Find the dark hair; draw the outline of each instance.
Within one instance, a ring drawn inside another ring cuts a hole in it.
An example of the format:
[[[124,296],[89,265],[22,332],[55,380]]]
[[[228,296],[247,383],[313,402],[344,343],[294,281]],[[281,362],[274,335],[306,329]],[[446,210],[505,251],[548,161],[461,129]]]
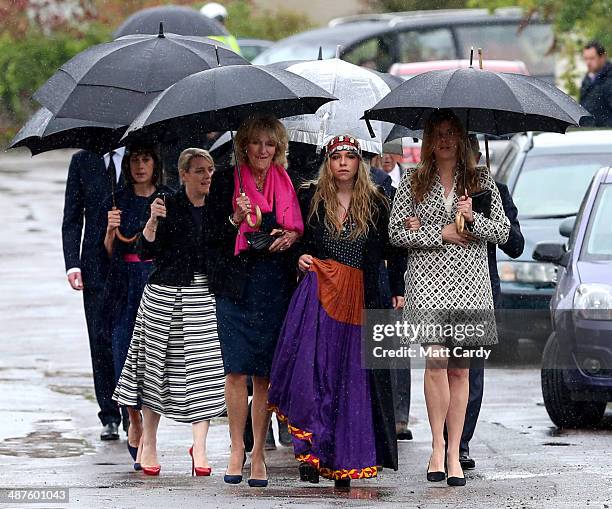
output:
[[[595,40],[592,40],[587,43],[583,48],[584,50],[588,49],[592,49],[591,48],[596,50],[597,55],[602,56],[607,53],[603,45],[599,42]]]
[[[122,160],[122,167],[121,169],[126,182],[130,184],[134,183],[131,173],[130,166],[130,157],[134,154],[141,154],[150,156],[154,162],[154,166],[152,178],[152,184],[157,185],[162,184],[164,175],[162,161],[158,150],[154,144],[134,143],[126,148],[124,156]]]

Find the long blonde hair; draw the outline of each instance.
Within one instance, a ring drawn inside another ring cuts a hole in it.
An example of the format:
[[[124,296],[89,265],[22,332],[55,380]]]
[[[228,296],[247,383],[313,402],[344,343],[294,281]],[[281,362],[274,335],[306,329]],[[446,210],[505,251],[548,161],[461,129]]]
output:
[[[377,208],[373,206],[375,201],[381,202],[388,207],[388,202],[384,196],[370,179],[368,166],[360,157],[358,170],[356,174],[351,200],[348,213],[356,226],[350,233],[349,238],[354,239],[368,234],[370,226],[376,223],[375,213]],[[334,237],[339,237],[342,230],[342,224],[339,220],[337,214],[340,204],[337,194],[338,188],[333,176],[330,164],[330,158],[326,157],[320,168],[317,179],[305,183],[303,187],[308,187],[312,184],[316,184],[316,190],[312,199],[308,216],[308,222],[315,216],[319,220],[319,207],[322,202],[325,210],[325,215],[323,219],[325,227],[331,232]]]
[[[479,190],[478,174],[476,169],[476,165],[472,151],[469,146],[466,132],[460,120],[451,110],[441,109],[432,113],[426,122],[421,150],[421,161],[411,176],[411,185],[414,197],[420,203],[432,189],[437,167],[434,152],[436,137],[435,130],[443,121],[448,121],[451,125],[460,135],[457,153],[457,170],[458,194],[464,194],[463,184],[465,180],[468,193],[472,193]]]

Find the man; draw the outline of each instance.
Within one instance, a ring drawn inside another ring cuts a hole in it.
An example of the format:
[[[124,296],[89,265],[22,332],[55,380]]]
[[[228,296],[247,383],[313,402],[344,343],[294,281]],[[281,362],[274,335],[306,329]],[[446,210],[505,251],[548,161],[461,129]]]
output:
[[[66,186],[62,230],[62,237],[65,265],[69,284],[74,290],[83,292],[83,300],[90,346],[95,392],[100,411],[98,415],[103,425],[100,437],[103,440],[115,440],[119,439],[118,428],[121,418],[117,404],[112,400],[115,378],[111,345],[104,342],[100,324],[103,293],[108,263],[96,227],[101,212],[101,203],[111,192],[111,178],[117,186],[119,184],[124,147],[102,157],[89,151],[80,151],[73,155],[69,168]]]
[[[392,185],[395,189],[397,189],[405,170],[400,166],[399,162],[403,156],[403,147],[400,139],[399,142],[394,141],[385,143],[383,146],[383,153],[381,157],[381,169],[387,173],[391,177]]]
[[[594,116],[594,124],[598,127],[612,127],[612,65],[608,60],[605,48],[598,41],[591,41],[583,47],[583,57],[587,67],[588,71],[582,82],[580,93],[580,104]]]
[[[411,377],[409,359],[402,360],[405,369],[390,369],[395,411],[396,433],[398,440],[413,440],[412,431],[408,427],[409,420]],[[371,166],[370,175],[373,182],[383,188],[390,202],[392,202],[404,171],[399,165],[399,161],[403,153],[401,140],[383,144],[383,153],[380,160],[381,169]],[[383,300],[390,308],[391,293],[387,271],[385,266],[380,272],[380,284]]]
[[[484,385],[484,359],[471,359],[469,378],[469,396],[463,431],[460,444],[460,463],[464,469],[475,469],[475,460],[469,456],[469,443],[473,436],[481,407]],[[518,217],[518,211],[513,201],[507,186],[503,184],[496,182],[501,198],[504,211],[510,222],[511,226],[508,242],[498,247],[511,258],[517,258],[522,254],[524,247],[524,239],[521,232]],[[487,249],[489,271],[491,282],[494,306],[498,307],[500,292],[500,280],[497,268],[496,253],[497,245],[488,242]],[[476,161],[480,160],[481,156],[479,142],[475,135],[470,135],[469,140]]]

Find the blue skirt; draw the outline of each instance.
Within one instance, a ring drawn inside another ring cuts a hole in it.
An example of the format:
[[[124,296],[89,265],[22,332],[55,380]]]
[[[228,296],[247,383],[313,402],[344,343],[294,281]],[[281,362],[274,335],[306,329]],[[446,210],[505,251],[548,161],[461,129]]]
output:
[[[110,330],[112,345],[113,360],[115,375],[115,383],[119,380],[128,352],[134,328],[136,317],[144,289],[153,266],[152,262],[135,262],[123,263],[120,274],[122,284],[115,285],[116,294],[108,296],[112,301],[113,314],[111,318]]]
[[[221,345],[225,373],[237,373],[255,376],[269,377],[275,349],[294,286],[293,282],[286,280],[286,272],[274,257],[267,257],[256,260],[250,267],[250,276],[247,282],[243,298],[237,301],[226,297],[217,297],[216,306],[219,338]]]

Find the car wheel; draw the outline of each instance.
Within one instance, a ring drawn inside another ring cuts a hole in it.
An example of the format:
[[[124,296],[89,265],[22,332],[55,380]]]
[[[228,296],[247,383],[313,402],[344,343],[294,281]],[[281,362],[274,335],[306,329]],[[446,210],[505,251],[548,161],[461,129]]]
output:
[[[542,390],[545,407],[549,416],[555,425],[560,428],[577,428],[594,426],[600,421],[604,414],[606,407],[606,402],[594,401],[572,401],[570,395],[570,391],[564,382],[563,377],[564,370],[560,369],[560,348],[555,333],[552,333],[547,342],[543,352],[541,375]]]

